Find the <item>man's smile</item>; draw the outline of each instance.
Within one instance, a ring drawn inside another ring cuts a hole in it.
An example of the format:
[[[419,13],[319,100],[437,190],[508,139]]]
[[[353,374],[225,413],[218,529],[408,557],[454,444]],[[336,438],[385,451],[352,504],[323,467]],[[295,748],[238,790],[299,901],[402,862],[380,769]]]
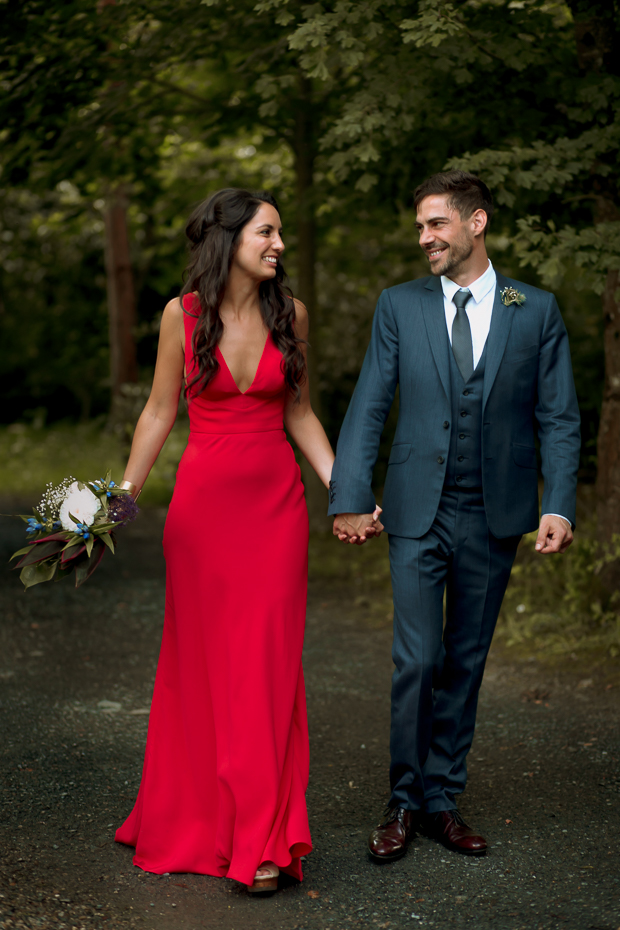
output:
[[[430,260],[434,259],[441,255],[443,252],[447,250],[447,246],[441,246],[443,247],[438,247],[431,250],[427,249],[425,250],[427,255]]]

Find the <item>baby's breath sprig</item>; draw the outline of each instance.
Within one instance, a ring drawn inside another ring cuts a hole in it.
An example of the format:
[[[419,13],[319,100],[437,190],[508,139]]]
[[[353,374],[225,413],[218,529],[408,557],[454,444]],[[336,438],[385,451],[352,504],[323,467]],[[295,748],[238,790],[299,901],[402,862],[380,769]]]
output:
[[[46,486],[41,500],[35,509],[45,522],[50,521],[54,522],[58,519],[61,506],[71,485],[76,480],[71,475],[55,486],[51,481]]]

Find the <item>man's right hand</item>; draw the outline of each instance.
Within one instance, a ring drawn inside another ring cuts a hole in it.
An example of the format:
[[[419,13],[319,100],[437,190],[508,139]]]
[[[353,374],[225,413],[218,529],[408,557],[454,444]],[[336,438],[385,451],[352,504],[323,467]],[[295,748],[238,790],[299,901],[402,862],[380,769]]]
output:
[[[379,519],[382,509],[378,506],[372,514],[364,514],[346,513],[336,515],[333,526],[333,533],[341,542],[359,545],[363,544],[370,538],[380,535],[384,528]]]

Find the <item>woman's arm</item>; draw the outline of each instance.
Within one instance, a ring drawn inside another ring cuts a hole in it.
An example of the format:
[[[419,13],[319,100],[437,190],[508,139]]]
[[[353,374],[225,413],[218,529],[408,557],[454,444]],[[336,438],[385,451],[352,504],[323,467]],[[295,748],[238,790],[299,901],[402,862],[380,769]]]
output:
[[[163,313],[160,331],[157,360],[151,393],[135,429],[130,456],[122,479],[134,484],[138,492],[142,487],[175,421],[184,373],[184,330],[183,311],[178,297],[168,303]]]
[[[297,404],[291,396],[286,406],[284,414],[284,423],[290,435],[306,459],[318,475],[325,486],[329,487],[332,468],[335,457],[323,428],[311,407],[308,376],[301,386],[301,398]],[[308,333],[308,315],[305,306],[299,301],[295,299],[296,317],[295,331],[298,337],[307,341]],[[307,346],[302,346],[305,355]]]

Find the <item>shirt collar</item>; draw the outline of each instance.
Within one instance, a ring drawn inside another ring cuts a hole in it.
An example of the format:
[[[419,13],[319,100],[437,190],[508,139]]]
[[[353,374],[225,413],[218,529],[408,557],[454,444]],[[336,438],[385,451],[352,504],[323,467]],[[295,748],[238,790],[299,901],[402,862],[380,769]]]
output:
[[[496,274],[490,260],[488,266],[484,273],[466,288],[471,292],[474,301],[477,305],[496,285]],[[448,301],[452,301],[455,294],[461,287],[443,274],[440,279],[444,296]]]

